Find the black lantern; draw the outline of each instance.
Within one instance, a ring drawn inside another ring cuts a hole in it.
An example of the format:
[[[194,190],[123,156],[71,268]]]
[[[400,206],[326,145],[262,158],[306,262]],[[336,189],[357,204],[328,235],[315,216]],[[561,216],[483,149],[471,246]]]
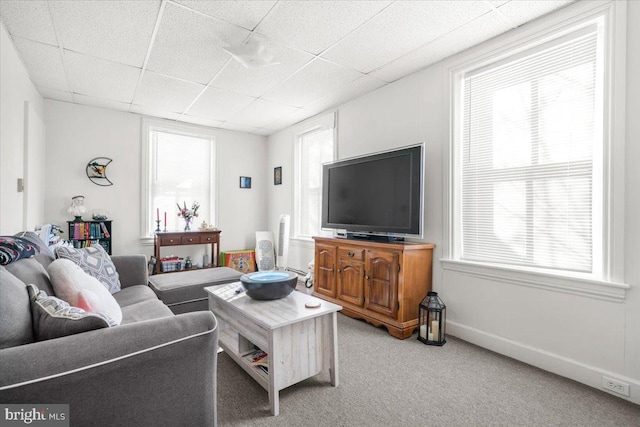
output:
[[[418,340],[428,345],[435,345],[440,346],[444,345],[446,341],[445,337],[446,319],[446,306],[438,296],[437,292],[430,291],[422,301],[419,306],[419,327]]]

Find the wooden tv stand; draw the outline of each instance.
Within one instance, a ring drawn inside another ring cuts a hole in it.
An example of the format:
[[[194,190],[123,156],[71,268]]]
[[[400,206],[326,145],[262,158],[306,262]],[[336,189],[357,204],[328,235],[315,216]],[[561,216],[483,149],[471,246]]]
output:
[[[376,326],[384,326],[392,336],[402,339],[408,338],[418,326],[418,318],[419,304],[432,288],[432,261],[434,245],[428,243],[380,242],[334,238],[314,237],[315,243],[314,296],[343,306],[342,313],[350,317],[363,319]]]

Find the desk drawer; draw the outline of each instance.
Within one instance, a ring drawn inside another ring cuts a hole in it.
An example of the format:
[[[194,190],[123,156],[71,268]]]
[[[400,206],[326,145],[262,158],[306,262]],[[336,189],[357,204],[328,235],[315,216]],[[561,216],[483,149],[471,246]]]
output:
[[[171,237],[167,236],[160,238],[161,245],[165,246],[166,245],[176,245],[180,244],[180,237],[176,236]]]
[[[203,243],[207,243],[218,242],[218,236],[216,235],[204,235],[200,237],[200,242]]]
[[[190,244],[196,244],[200,243],[200,236],[196,235],[192,236],[185,236],[181,237],[181,244],[187,245]]]

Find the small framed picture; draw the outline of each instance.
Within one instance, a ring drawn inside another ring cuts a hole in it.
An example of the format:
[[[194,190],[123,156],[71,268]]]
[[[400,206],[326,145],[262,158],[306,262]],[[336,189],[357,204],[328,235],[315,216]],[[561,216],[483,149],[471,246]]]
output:
[[[240,176],[240,188],[251,188],[251,177],[246,177]]]
[[[282,183],[282,167],[275,167],[274,170],[274,185],[281,185]]]

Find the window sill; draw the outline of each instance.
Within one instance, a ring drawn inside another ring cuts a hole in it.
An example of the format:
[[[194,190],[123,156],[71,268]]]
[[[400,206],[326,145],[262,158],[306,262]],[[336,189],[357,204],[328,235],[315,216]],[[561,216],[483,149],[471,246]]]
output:
[[[626,299],[626,292],[631,288],[628,284],[605,281],[554,274],[524,270],[494,265],[447,259],[439,259],[443,269],[501,282],[578,295],[591,298],[621,303]]]
[[[139,238],[139,239],[142,246],[153,246],[154,244],[154,237],[144,236],[143,236]]]

